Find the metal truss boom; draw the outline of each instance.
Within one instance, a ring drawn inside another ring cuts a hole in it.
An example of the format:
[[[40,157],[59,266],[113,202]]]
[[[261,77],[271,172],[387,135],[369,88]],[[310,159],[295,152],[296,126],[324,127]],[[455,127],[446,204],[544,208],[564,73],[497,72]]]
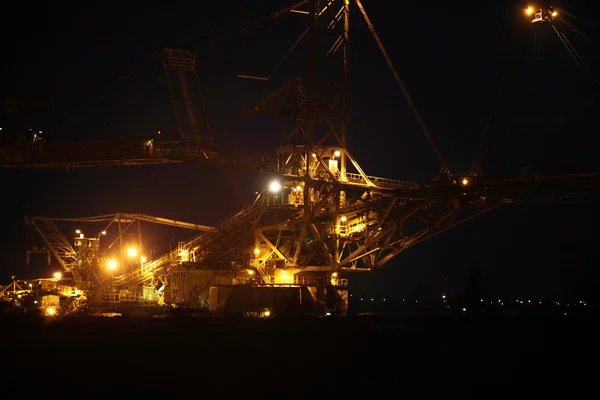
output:
[[[216,229],[211,226],[197,224],[170,219],[140,214],[118,213],[110,214],[98,216],[74,218],[60,218],[38,217],[32,217],[33,219],[42,218],[46,220],[53,221],[85,222],[93,223],[102,222],[108,222],[122,220],[138,220],[157,224],[161,224],[176,227],[202,231],[213,231]]]
[[[109,250],[118,244],[118,250],[117,254],[121,255],[120,262],[123,273],[127,272],[129,266],[122,255],[124,251],[123,246],[127,245],[130,240],[124,241],[124,236],[132,236],[138,247],[138,252],[142,251],[141,229],[139,225],[140,221],[205,232],[215,232],[218,228],[210,226],[197,224],[141,214],[116,213],[104,215],[76,218],[30,217],[26,218],[26,222],[34,226],[42,239],[46,247],[40,250],[36,248],[26,254],[45,252],[50,252],[65,272],[71,273],[78,287],[90,289],[94,287],[98,289],[102,284],[100,263],[104,258],[104,254],[100,248],[100,239],[113,224],[118,224],[118,234],[111,243],[106,246],[104,251]],[[87,237],[79,233],[73,244],[62,234],[55,222],[105,223],[101,232],[97,236]],[[131,267],[135,270],[138,268],[136,261]],[[141,261],[140,266],[145,263]]]
[[[199,268],[214,270],[225,268],[255,272],[264,284],[297,283],[310,278],[312,273],[326,273],[332,277],[340,271],[364,271],[381,267],[405,250],[501,205],[535,200],[600,194],[600,173],[489,180],[485,181],[474,175],[457,182],[435,145],[377,35],[360,1],[356,2],[368,26],[442,166],[447,179],[419,183],[367,175],[347,147],[349,8],[349,0],[313,1],[301,1],[274,16],[289,11],[308,15],[307,28],[303,31],[309,42],[306,89],[299,78],[292,79],[276,91],[261,100],[247,112],[275,112],[291,120],[291,125],[276,149],[274,161],[262,153],[213,145],[211,133],[209,146],[198,146],[189,138],[199,138],[198,122],[192,112],[193,106],[187,102],[183,105],[190,126],[184,130],[180,111],[175,111],[180,128],[180,141],[169,142],[150,139],[72,144],[47,143],[0,149],[0,166],[18,168],[193,163],[254,172],[276,178],[274,189],[261,191],[252,206],[212,227],[138,214],[121,213],[85,218],[54,219],[39,217],[38,232],[54,239],[45,239],[46,244],[67,270],[89,271],[74,267],[81,258],[76,250],[58,236],[55,221],[118,223],[120,237],[134,222],[145,221],[197,230],[201,233],[159,258],[137,265],[112,281],[117,287],[125,288],[131,285],[168,284],[168,271],[176,264],[193,263]],[[335,61],[341,75],[333,93],[325,93],[319,79],[324,70],[318,62],[319,41],[331,42],[327,56]],[[190,73],[195,69],[193,53],[168,53],[169,68]],[[181,83],[184,100],[189,87]],[[311,5],[307,11],[299,10],[301,5]]]

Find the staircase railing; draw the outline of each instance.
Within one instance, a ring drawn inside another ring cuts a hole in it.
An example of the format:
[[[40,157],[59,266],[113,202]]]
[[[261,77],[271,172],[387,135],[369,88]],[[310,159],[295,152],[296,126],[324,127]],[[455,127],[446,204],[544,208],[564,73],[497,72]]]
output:
[[[232,216],[220,221],[214,225],[216,231],[204,232],[194,237],[177,248],[156,259],[143,264],[138,268],[124,275],[114,283],[120,285],[124,285],[130,283],[138,283],[151,280],[154,272],[158,271],[171,261],[180,258],[181,247],[188,251],[197,249],[209,237],[238,222],[255,210],[255,206],[248,206],[243,209]]]

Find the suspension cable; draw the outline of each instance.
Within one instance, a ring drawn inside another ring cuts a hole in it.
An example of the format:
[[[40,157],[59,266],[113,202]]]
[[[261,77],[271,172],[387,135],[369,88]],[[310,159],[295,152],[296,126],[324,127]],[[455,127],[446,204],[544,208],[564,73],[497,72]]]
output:
[[[279,62],[274,68],[271,72],[271,75],[275,73],[281,66],[290,55],[296,48],[307,34],[309,33],[310,29],[311,28],[306,28],[291,47],[290,47],[286,53]]]
[[[256,7],[257,3],[256,1],[246,1],[243,5],[234,10],[229,10],[225,15],[213,22],[207,24],[203,24],[206,31],[209,31],[214,29],[219,28],[226,22],[230,21],[232,16],[240,16],[249,13],[251,10],[251,5]],[[185,42],[189,41],[194,37],[195,33],[190,33],[186,36],[173,42],[173,46],[179,46]]]
[[[484,164],[487,160],[492,150],[492,141],[494,134],[493,124],[504,99],[507,83],[511,71],[510,67],[506,65],[506,69],[503,71],[503,75],[496,89],[496,95],[488,115],[483,131],[483,136],[475,161],[472,165],[470,175],[477,177],[482,175],[484,168]]]
[[[521,33],[517,30],[510,39],[501,57],[504,62],[496,75],[490,77],[492,82],[497,83],[490,90],[495,95],[491,96],[491,105],[487,114],[480,144],[470,171],[470,176],[481,176],[485,168],[485,164],[492,153],[493,147],[493,141],[498,133],[495,124],[498,114],[503,106],[505,106],[508,89],[514,75],[518,60],[516,51],[517,47],[521,42]]]
[[[448,176],[452,176],[450,169],[437,147],[424,122],[418,112],[404,84],[400,78],[387,52],[375,30],[373,25],[364,8],[360,0],[355,0],[365,21],[383,56],[397,83],[401,89],[404,95],[406,100],[418,122],[429,143],[432,147],[438,159],[442,166],[442,172],[446,173]]]
[[[573,19],[578,20],[583,23],[596,28],[599,28],[599,26],[583,19],[561,8],[556,8],[556,10],[559,14],[560,15],[566,15]]]
[[[563,34],[556,28],[554,24],[550,23],[551,26],[575,62],[580,69],[587,78],[594,80],[594,77],[589,68],[564,34]]]
[[[311,0],[302,0],[292,5],[278,11],[270,15],[259,20],[255,21],[236,31],[229,34],[224,35],[213,41],[209,43],[209,46],[214,46],[219,43],[230,39],[241,34],[246,32],[263,24],[277,18],[283,14],[295,9],[309,2]]]
[[[600,48],[600,44],[592,39],[586,34],[573,25],[568,21],[558,16],[557,19],[559,20],[565,25],[591,44],[595,47]]]

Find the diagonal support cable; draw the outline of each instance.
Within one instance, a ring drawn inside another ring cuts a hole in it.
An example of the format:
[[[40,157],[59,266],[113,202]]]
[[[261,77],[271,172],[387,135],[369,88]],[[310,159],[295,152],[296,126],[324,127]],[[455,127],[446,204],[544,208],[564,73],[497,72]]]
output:
[[[590,69],[576,50],[572,45],[566,36],[556,28],[554,24],[551,23],[550,25],[558,37],[577,65],[585,76],[587,78],[591,80],[595,80],[594,76]]]
[[[593,46],[597,48],[600,48],[600,44],[592,39],[586,34],[579,29],[568,21],[564,19],[559,16],[555,17],[560,21],[566,26],[572,30],[585,40],[587,41]]]
[[[225,35],[210,43],[209,46],[214,46],[216,44],[234,37],[247,31],[257,27],[273,19],[277,18],[283,14],[291,11],[296,9],[301,6],[309,2],[311,0],[304,0],[295,3],[292,5],[273,13],[270,15],[252,23],[240,29],[235,32]]]
[[[387,52],[375,30],[373,25],[364,8],[360,0],[354,0],[359,8],[361,13],[367,24],[369,29],[377,44],[381,52],[397,83],[400,87],[405,97],[407,102],[416,118],[429,143],[432,147],[438,159],[442,166],[442,172],[446,173],[448,176],[452,176],[450,169],[436,145],[425,124],[417,110],[404,84],[400,78]]]

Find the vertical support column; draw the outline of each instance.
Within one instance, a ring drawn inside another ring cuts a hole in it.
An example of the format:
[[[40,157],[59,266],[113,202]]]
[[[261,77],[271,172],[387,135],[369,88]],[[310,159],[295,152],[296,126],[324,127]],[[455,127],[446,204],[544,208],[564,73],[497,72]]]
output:
[[[120,264],[119,266],[122,270],[122,274],[126,273],[124,260],[123,235],[121,223],[121,219],[120,215],[117,215],[118,221],[119,242],[120,252],[119,250],[120,257],[120,261],[119,259]]]
[[[343,27],[342,58],[342,69],[341,96],[342,114],[340,123],[341,127],[341,142],[345,150],[347,146],[347,127],[348,105],[348,87],[349,83],[348,68],[348,54],[349,32],[349,0],[343,0]],[[346,153],[342,150],[340,160],[340,173],[342,181],[346,181]]]
[[[343,0],[342,11],[343,15],[342,20],[343,25],[342,38],[342,59],[340,97],[341,103],[340,132],[340,136],[341,144],[343,148],[340,155],[340,181],[347,181],[346,170],[346,164],[347,158],[346,154],[347,142],[347,127],[348,105],[348,89],[349,81],[348,54],[349,32],[349,0]],[[339,232],[336,240],[333,258],[334,262],[332,266],[334,270],[339,270],[340,248]],[[338,189],[336,201],[336,211],[339,211],[339,208],[345,206],[346,200],[346,192],[342,189]],[[336,224],[339,224],[340,215],[337,216]]]
[[[314,122],[310,118],[315,105],[316,98],[317,78],[317,46],[318,40],[317,21],[319,13],[319,0],[313,0],[311,5],[310,16],[309,36],[308,57],[307,89],[308,115],[308,125],[314,125]],[[309,141],[311,145],[314,137],[309,133]]]
[[[313,0],[311,5],[310,16],[308,60],[307,89],[307,108],[305,116],[305,123],[307,138],[307,143],[305,147],[305,159],[306,164],[304,180],[305,181],[304,190],[304,217],[307,218],[310,214],[310,195],[312,191],[312,184],[310,174],[310,164],[312,160],[312,148],[314,137],[314,129],[315,123],[313,117],[313,110],[316,102],[317,70],[317,39],[318,35],[317,28],[317,20],[319,12],[319,0]]]
[[[139,261],[140,268],[141,266],[141,258],[143,254],[142,239],[141,221],[137,219],[138,242],[138,256],[136,262],[136,266]]]

